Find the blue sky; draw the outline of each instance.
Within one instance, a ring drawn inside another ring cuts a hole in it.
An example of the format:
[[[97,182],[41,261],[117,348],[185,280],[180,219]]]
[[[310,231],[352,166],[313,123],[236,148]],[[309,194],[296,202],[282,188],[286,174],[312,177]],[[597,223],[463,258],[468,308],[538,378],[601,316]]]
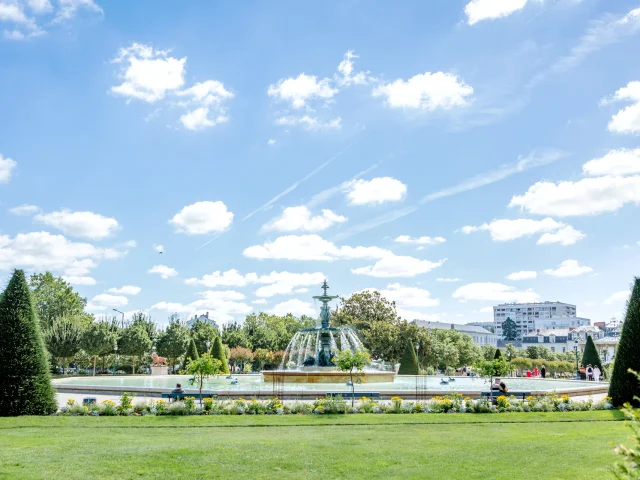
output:
[[[632,55],[640,46],[640,5],[639,1],[567,0],[447,0],[393,4],[380,2],[126,2],[91,0],[0,0],[0,272],[51,270],[66,277],[90,302],[91,312],[148,310],[161,323],[175,310],[186,316],[207,311],[220,321],[240,320],[251,311],[311,314],[318,308],[311,299],[324,277],[340,296],[373,287],[397,302],[402,316],[459,323],[493,319],[488,307],[505,301],[558,300],[577,304],[578,314],[599,322],[621,314],[630,284],[640,265],[640,236],[636,227],[640,202],[640,68]]]

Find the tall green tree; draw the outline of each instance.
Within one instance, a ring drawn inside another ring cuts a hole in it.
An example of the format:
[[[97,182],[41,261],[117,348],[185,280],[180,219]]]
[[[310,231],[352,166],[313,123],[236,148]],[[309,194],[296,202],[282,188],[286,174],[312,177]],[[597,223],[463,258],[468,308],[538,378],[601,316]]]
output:
[[[191,337],[194,341],[199,355],[201,355],[208,352],[207,341],[213,344],[214,339],[219,336],[219,332],[215,327],[204,321],[196,321],[191,328]]]
[[[113,348],[117,341],[117,335],[112,329],[109,323],[105,321],[92,322],[83,332],[80,342],[82,349],[93,358],[93,375],[95,375],[97,358],[108,354],[112,352]]]
[[[407,341],[405,349],[404,354],[400,362],[400,366],[397,374],[404,375],[419,375],[419,366],[417,357],[415,349],[412,343],[408,342]]]
[[[485,344],[480,347],[481,348],[482,356],[485,360],[490,360],[494,359],[495,355],[495,347],[492,347],[494,346],[487,344]]]
[[[133,324],[124,329],[118,343],[118,352],[132,357],[132,373],[135,374],[135,365],[136,357],[140,357],[146,354],[151,350],[152,342],[144,326],[139,324]]]
[[[582,365],[586,366],[591,365],[594,369],[597,365],[601,372],[604,371],[600,357],[593,340],[591,336],[587,336],[585,347],[582,358]]]
[[[189,334],[189,330],[184,323],[174,317],[170,321],[165,331],[159,334],[156,346],[159,355],[167,357],[173,373],[175,373],[175,366],[177,359],[183,355],[190,341]]]
[[[629,371],[640,372],[640,277],[635,277],[631,295],[628,301],[626,314],[615,358],[609,391],[614,406],[621,406],[627,402],[635,406],[640,406],[640,400],[636,397],[640,397],[640,384],[637,376]]]
[[[0,298],[0,416],[37,415],[47,415],[55,412],[57,408],[54,390],[52,386],[47,355],[32,297],[23,270],[15,270],[4,292]]]
[[[222,328],[222,335],[224,343],[230,348],[241,347],[248,347],[249,343],[246,335],[242,325],[235,322],[226,324]]]
[[[498,348],[495,349],[494,359],[500,359],[502,356],[501,350]]]
[[[138,325],[142,327],[147,333],[153,343],[156,339],[157,335],[157,330],[155,322],[152,319],[150,315],[142,311],[138,311],[133,313],[132,318],[132,325]]]
[[[220,361],[221,367],[221,373],[229,374],[229,368],[227,359],[222,343],[221,339],[218,335],[214,340],[211,350],[211,356],[215,359]]]
[[[509,317],[508,316],[502,324],[503,339],[506,341],[515,341],[518,335],[516,322]]]
[[[54,319],[65,315],[72,316],[81,317],[86,325],[91,322],[94,317],[84,311],[87,302],[86,298],[82,297],[74,290],[70,284],[60,277],[55,277],[49,272],[32,274],[29,279],[29,286],[32,293],[35,306],[42,328],[47,328],[51,326]]]
[[[44,331],[45,342],[48,350],[52,357],[60,361],[63,367],[68,367],[69,361],[81,348],[81,339],[85,329],[82,318],[69,315],[64,315],[54,319],[52,325]]]
[[[185,354],[185,358],[183,363],[183,367],[187,367],[186,366],[190,360],[195,360],[199,358],[199,356],[195,342],[193,338],[191,338],[189,342],[187,350]]]

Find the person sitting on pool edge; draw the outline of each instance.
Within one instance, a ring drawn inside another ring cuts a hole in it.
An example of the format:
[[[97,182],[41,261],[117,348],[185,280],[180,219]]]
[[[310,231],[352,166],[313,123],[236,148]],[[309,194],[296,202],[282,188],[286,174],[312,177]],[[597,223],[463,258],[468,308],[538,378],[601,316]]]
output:
[[[501,381],[502,380],[498,377],[494,378],[494,382],[491,386],[491,390],[497,390],[502,393],[507,393],[508,390],[505,383]]]
[[[174,394],[183,394],[185,393],[180,383],[178,383],[177,385],[176,383],[176,388],[170,393]]]

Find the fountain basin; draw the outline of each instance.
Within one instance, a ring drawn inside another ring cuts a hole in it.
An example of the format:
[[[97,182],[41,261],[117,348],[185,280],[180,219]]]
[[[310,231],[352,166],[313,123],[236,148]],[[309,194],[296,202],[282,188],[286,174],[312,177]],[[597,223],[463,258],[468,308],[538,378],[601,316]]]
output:
[[[311,367],[308,369],[303,368],[296,370],[283,370],[261,371],[265,383],[275,383],[279,382],[288,383],[330,383],[343,384],[350,380],[349,373],[338,371],[331,367],[324,368],[318,367]],[[366,371],[359,375],[361,383],[393,383],[395,379],[395,373],[390,371]]]

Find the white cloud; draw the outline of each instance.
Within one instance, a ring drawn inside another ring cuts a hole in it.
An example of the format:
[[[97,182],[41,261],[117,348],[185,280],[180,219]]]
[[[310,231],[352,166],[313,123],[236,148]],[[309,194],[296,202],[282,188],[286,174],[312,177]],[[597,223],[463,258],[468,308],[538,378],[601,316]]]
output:
[[[260,305],[264,305],[268,303],[268,302],[266,299],[262,298],[261,299],[257,299],[252,301],[251,303],[253,304]]]
[[[100,294],[95,296],[91,299],[89,303],[98,307],[106,307],[110,308],[127,306],[128,302],[128,298],[124,296],[105,294]]]
[[[578,261],[569,259],[564,261],[555,269],[548,269],[544,270],[545,273],[553,276],[560,277],[571,277],[578,276],[584,274],[593,272],[593,268],[587,266],[583,266],[579,265]]]
[[[373,205],[402,200],[406,196],[407,190],[407,186],[399,180],[389,177],[378,177],[368,181],[360,179],[349,182],[345,187],[347,191],[347,197],[351,205]]]
[[[179,120],[186,129],[196,131],[222,123],[228,122],[228,117],[222,114],[219,115],[214,118],[209,118],[210,111],[209,107],[199,107],[182,115]]]
[[[164,246],[161,244],[153,244],[153,249],[157,252],[159,253],[164,252]]]
[[[9,213],[13,215],[20,216],[25,216],[34,214],[40,211],[40,208],[35,205],[23,204],[9,209]]]
[[[482,313],[493,313],[493,307],[491,306],[487,306],[489,307],[484,307],[479,310],[481,314]]]
[[[209,317],[219,322],[227,322],[233,320],[235,315],[245,315],[251,312],[253,308],[242,301],[245,297],[242,293],[234,291],[204,291],[197,294],[199,299],[185,305],[177,302],[160,302],[152,305],[151,309],[160,311],[193,314],[197,312],[209,311]]]
[[[49,0],[27,0],[27,4],[32,11],[36,13],[45,13],[53,11],[53,7]]]
[[[95,279],[91,277],[87,276],[81,276],[63,275],[62,277],[64,281],[65,281],[72,285],[80,285],[91,286],[97,283]]]
[[[593,178],[585,178],[575,182],[567,181],[556,183],[545,181],[535,183],[522,195],[513,196],[509,204],[510,207],[520,207],[527,212],[540,215],[569,216],[577,216],[596,215],[621,209],[627,203],[634,203],[640,206],[640,176],[621,177],[617,175]]]
[[[161,276],[161,278],[166,279],[178,275],[178,272],[173,268],[160,264],[162,265],[156,265],[151,268],[147,273],[157,274]]]
[[[13,160],[0,154],[0,183],[7,183],[10,179],[14,169],[17,167],[17,163]],[[2,8],[2,4],[0,4],[0,8]],[[1,9],[0,11],[0,19],[1,17]]]
[[[277,118],[275,122],[277,125],[286,126],[301,126],[311,131],[339,129],[341,128],[341,117],[337,117],[323,122],[321,119],[307,115],[296,116],[292,115],[288,115]]]
[[[585,175],[596,176],[603,176],[608,175],[617,176],[621,176],[640,173],[640,148],[630,149],[621,148],[623,149],[612,150],[602,157],[591,160],[585,163],[582,168]]]
[[[96,4],[93,0],[59,0],[59,8],[53,21],[53,23],[58,23],[69,20],[75,17],[79,9],[84,9],[89,10],[102,15],[104,13],[100,6]],[[35,2],[39,4],[43,2]]]
[[[459,278],[450,278],[438,277],[440,278],[436,278],[437,283],[438,282],[447,283],[455,283],[461,281]]]
[[[62,273],[69,276],[84,276],[92,269],[96,267],[100,259],[105,258],[104,251],[90,244],[73,242],[62,235],[55,235],[48,232],[31,232],[24,234],[17,234],[14,238],[4,235],[0,235],[0,270],[9,270],[15,268],[24,268],[30,270],[43,271],[48,270]]]
[[[640,81],[632,81],[627,84],[627,86],[617,90],[611,99],[605,99],[603,103],[610,103],[616,101],[624,101],[632,103],[613,115],[608,125],[609,131],[620,133],[640,133]],[[640,14],[640,9],[637,10]]]
[[[413,277],[420,274],[426,273],[442,265],[447,260],[445,259],[436,262],[432,262],[427,260],[421,260],[413,257],[405,256],[398,256],[394,255],[380,259],[374,265],[352,269],[352,273],[359,275],[363,275],[382,278],[405,277]]]
[[[537,242],[538,245],[558,243],[564,246],[575,244],[578,241],[583,239],[586,235],[570,226],[567,226],[554,233],[544,233]]]
[[[409,308],[418,308],[439,306],[440,302],[439,299],[432,298],[431,293],[427,290],[416,287],[411,287],[403,286],[398,283],[388,284],[387,289],[378,290],[381,295],[387,299],[396,302],[397,307],[402,309]],[[376,289],[367,289],[371,291]]]
[[[325,78],[320,80],[315,76],[302,73],[295,78],[291,77],[279,80],[276,84],[269,85],[267,92],[269,96],[281,101],[290,103],[292,108],[299,109],[307,106],[308,101],[312,99],[319,99],[326,100],[330,99],[338,93],[338,89],[332,87],[330,78]]]
[[[103,239],[113,234],[118,228],[118,222],[113,218],[105,217],[99,214],[87,211],[81,212],[73,212],[67,209],[63,209],[59,211],[43,214],[39,214],[34,217],[35,221],[56,228],[69,235],[79,237],[93,239]]]
[[[235,286],[240,287],[248,285],[250,283],[255,283],[258,279],[258,275],[254,273],[250,273],[246,275],[242,274],[235,269],[232,269],[224,272],[216,271],[211,274],[207,274],[200,278],[190,278],[185,280],[185,283],[189,285],[203,285],[212,288],[220,286]]]
[[[342,86],[359,85],[366,85],[377,80],[374,78],[369,76],[369,72],[362,72],[354,73],[354,59],[358,58],[354,51],[349,50],[344,55],[343,59],[340,63],[337,68],[339,75],[336,76],[338,84]]]
[[[124,246],[126,248],[133,248],[137,247],[137,242],[134,240],[130,240],[125,242],[121,245]]]
[[[565,225],[550,218],[546,218],[541,220],[523,219],[514,219],[516,220],[504,219],[494,220],[488,224],[485,223],[479,226],[468,226],[462,227],[461,231],[465,234],[469,234],[478,231],[488,231],[494,241],[508,241],[544,232],[550,232],[559,230]]]
[[[23,6],[17,3],[0,3],[0,22],[12,23],[15,28],[14,30],[4,30],[4,38],[11,40],[23,40],[23,39],[40,35],[44,33],[37,25],[35,19],[26,15],[23,9]]]
[[[446,242],[446,239],[442,237],[432,237],[426,236],[416,237],[412,237],[408,235],[401,235],[397,237],[393,240],[397,243],[409,244],[424,245],[436,245],[441,244]]]
[[[233,93],[227,90],[223,83],[215,80],[207,80],[207,81],[194,84],[193,86],[187,89],[175,93],[179,96],[190,98],[205,105],[219,104],[226,99],[229,99],[235,97]]]
[[[619,291],[613,294],[604,301],[604,304],[611,304],[626,301],[629,299],[631,293],[628,289],[623,291]]]
[[[516,281],[521,280],[534,279],[538,276],[536,271],[519,271],[509,274],[506,278],[509,280]]]
[[[133,296],[137,295],[142,291],[141,287],[130,285],[126,285],[119,288],[112,288],[108,289],[109,293],[128,296]]]
[[[194,313],[195,309],[187,305],[182,304],[177,302],[168,302],[162,301],[151,306],[150,310],[155,310],[173,313]]]
[[[311,303],[302,301],[298,299],[292,299],[276,304],[269,312],[275,315],[283,316],[290,313],[296,316],[300,316],[304,315],[312,317],[317,316],[317,312]]]
[[[268,231],[272,230],[285,232],[296,231],[316,232],[325,230],[337,223],[343,223],[347,221],[346,217],[335,214],[332,210],[323,209],[321,215],[313,216],[310,210],[304,206],[299,206],[295,207],[287,207],[280,216],[263,226],[263,230]]]
[[[488,282],[478,282],[465,285],[457,289],[452,296],[462,302],[472,300],[503,302],[520,302],[524,303],[535,302],[539,300],[539,295],[530,289],[526,290],[518,290],[514,287],[498,283]]]
[[[525,7],[527,0],[471,0],[465,7],[465,13],[468,18],[468,24],[472,25],[484,20],[491,20],[508,16]]]
[[[412,108],[433,111],[439,109],[447,110],[453,108],[467,105],[467,97],[471,96],[474,90],[456,75],[442,72],[426,72],[415,76],[407,80],[398,79],[393,82],[379,85],[372,90],[373,97],[384,96],[387,105],[393,108]]]
[[[185,233],[189,235],[197,235],[218,232],[222,232],[228,229],[232,222],[234,214],[228,211],[226,205],[220,201],[213,202],[209,201],[202,201],[186,206],[168,222],[173,224],[178,232]]]
[[[276,140],[274,139],[269,139],[267,142],[268,145],[271,146],[276,144]]]

